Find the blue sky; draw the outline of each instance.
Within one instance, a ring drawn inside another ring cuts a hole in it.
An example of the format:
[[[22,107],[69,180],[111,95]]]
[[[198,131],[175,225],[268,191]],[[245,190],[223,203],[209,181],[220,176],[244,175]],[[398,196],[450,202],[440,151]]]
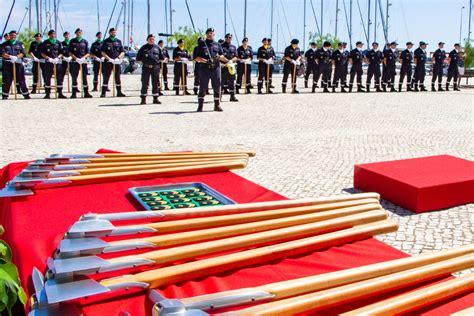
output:
[[[390,15],[389,41],[395,40],[402,44],[409,40],[416,43],[421,40],[427,41],[433,49],[440,40],[447,43],[448,49],[459,39],[461,7],[466,7],[463,11],[463,26],[462,39],[467,37],[468,23],[469,0],[391,0]],[[303,42],[303,10],[304,0],[274,0],[274,13],[273,34],[274,44],[281,51],[292,38],[299,38],[301,46]],[[97,11],[96,0],[61,0],[59,15],[63,28],[58,27],[59,31],[66,30],[73,31],[77,26],[84,29],[86,38],[92,40],[97,29]],[[205,30],[207,23],[215,28],[219,37],[224,36],[224,0],[188,0],[196,26]],[[247,34],[253,47],[259,46],[261,38],[270,35],[270,0],[248,0]],[[243,12],[244,0],[228,0],[227,31],[234,33],[233,22],[239,41],[243,36]],[[144,43],[147,32],[146,19],[146,0],[134,0],[134,40],[139,43]],[[365,24],[367,23],[367,0],[353,0],[353,42],[359,40],[366,41],[357,4],[359,3]],[[166,0],[151,0],[151,31],[155,34],[166,31],[164,4]],[[323,19],[323,33],[335,33],[335,22],[336,0],[324,0]],[[184,0],[173,0],[173,26],[175,30],[180,26],[191,25]],[[14,12],[7,29],[18,29],[29,1],[25,0],[18,0]],[[101,30],[105,29],[115,0],[98,0],[101,11]],[[348,34],[343,6],[343,0],[339,0],[340,5],[338,29],[338,37],[348,42]],[[307,5],[306,28],[306,46],[308,46],[308,33],[317,31],[315,20],[311,7],[310,0],[306,0]],[[2,29],[12,0],[0,0],[0,24]],[[384,42],[380,16],[378,12],[377,41]],[[320,8],[321,0],[312,0],[317,18],[320,19]],[[120,9],[120,0],[111,23],[115,25]],[[374,4],[376,0],[372,0],[371,18],[374,23]],[[373,40],[374,29],[372,25],[370,32],[370,43]],[[119,38],[122,38],[122,25],[119,25]],[[22,26],[28,26],[28,16]],[[349,0],[344,0],[348,11]],[[383,6],[387,0],[382,0]],[[35,18],[32,25],[36,25]]]

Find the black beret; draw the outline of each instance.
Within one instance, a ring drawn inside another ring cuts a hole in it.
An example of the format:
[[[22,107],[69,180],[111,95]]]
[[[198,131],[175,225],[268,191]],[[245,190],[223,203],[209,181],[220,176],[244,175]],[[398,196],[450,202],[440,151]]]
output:
[[[63,36],[68,35],[66,34],[71,34],[67,31],[66,30],[63,34]]]
[[[421,41],[419,43],[420,46],[427,45],[429,44],[425,43],[427,42]]]
[[[206,30],[206,34],[211,33],[209,32],[214,32],[214,28],[209,28]]]
[[[149,34],[146,39],[148,40],[150,38],[155,36],[153,34]]]
[[[102,31],[101,33],[100,31],[96,33],[96,37],[100,35],[102,35]]]
[[[42,34],[41,33],[37,33],[33,36],[36,37],[42,37]]]
[[[340,42],[337,44],[338,47],[342,47],[344,43]]]
[[[299,42],[299,40],[297,39],[292,39],[291,42],[291,44],[298,44]]]
[[[109,33],[115,31],[116,31],[116,29],[112,27],[112,28],[109,29]]]
[[[378,47],[379,43],[377,42],[373,42],[372,45],[377,45]]]
[[[323,47],[331,47],[332,46],[330,42],[329,41],[325,41],[323,44]]]
[[[16,30],[12,30],[8,33],[10,34],[14,33],[17,34],[17,31]]]
[[[410,41],[406,43],[406,46],[413,45],[415,45]]]
[[[268,39],[267,38],[263,38],[262,41],[262,43],[266,41],[268,41]]]
[[[158,43],[159,44],[164,43],[163,40],[159,40]]]
[[[456,43],[454,44],[455,48],[457,46],[458,47],[462,46],[458,43]]]
[[[316,46],[316,43],[315,42],[311,42],[310,45],[310,46],[314,46],[312,45]]]
[[[184,42],[184,40],[182,39],[180,39],[176,42],[179,44]]]
[[[48,35],[50,35],[56,32],[54,30],[50,30],[49,32],[48,30]]]
[[[244,42],[248,42],[248,38],[246,36],[244,39],[243,37],[242,44]]]
[[[363,46],[363,42],[359,41],[357,41],[356,44],[356,46],[362,44]]]
[[[398,44],[398,43],[394,41],[395,42],[391,42],[390,45],[390,46],[394,45],[397,46]]]
[[[232,34],[231,33],[227,33],[225,36],[225,38],[233,37],[232,36]]]
[[[438,45],[444,45],[446,43],[442,42],[439,42]]]
[[[267,39],[270,43],[272,40],[271,38],[267,38]]]
[[[224,42],[224,40],[223,39],[219,39],[218,42],[219,44],[223,44]]]
[[[347,42],[342,42],[342,45],[347,45]]]
[[[83,32],[84,31],[80,28],[77,28],[74,33],[75,33],[75,34],[79,32]]]

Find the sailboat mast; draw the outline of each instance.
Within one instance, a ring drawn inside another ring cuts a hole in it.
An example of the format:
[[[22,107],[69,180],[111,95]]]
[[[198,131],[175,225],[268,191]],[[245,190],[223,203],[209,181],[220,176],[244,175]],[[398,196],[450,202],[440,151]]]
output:
[[[370,42],[370,35],[371,17],[371,0],[368,0],[368,6],[367,29],[367,48],[369,48]]]
[[[306,0],[304,0],[303,5],[304,12],[303,13],[303,50],[307,49],[306,48]]]
[[[335,27],[335,36],[337,39],[338,29],[338,24],[339,8],[339,0],[336,0],[336,10]]]
[[[245,39],[246,36],[247,20],[247,0],[244,0],[244,28],[243,33],[244,33],[243,35]]]

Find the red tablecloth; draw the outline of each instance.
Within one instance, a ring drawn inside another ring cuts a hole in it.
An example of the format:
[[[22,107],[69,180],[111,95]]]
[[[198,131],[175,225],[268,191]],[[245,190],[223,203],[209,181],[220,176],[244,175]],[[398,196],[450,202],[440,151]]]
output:
[[[34,196],[17,198],[0,199],[1,223],[7,229],[4,238],[12,245],[14,260],[19,269],[21,280],[32,294],[31,271],[34,266],[45,272],[46,260],[53,252],[67,229],[83,214],[90,211],[98,213],[140,210],[139,206],[128,193],[128,187],[193,181],[203,182],[239,203],[285,199],[280,195],[230,172],[212,174],[134,181],[133,180],[102,184],[37,190]],[[308,276],[404,257],[407,255],[373,238],[366,240],[282,260],[275,261],[263,266],[252,267],[169,286],[160,289],[168,298],[180,298],[226,290],[262,285],[268,283]],[[132,315],[146,315],[151,307],[143,292],[133,291],[119,295],[102,297],[100,301],[89,299],[82,300],[83,312],[87,315],[117,315],[121,312],[128,312]],[[474,300],[473,292],[416,312],[415,314],[444,315],[469,307]],[[0,170],[0,187],[24,167],[26,163],[13,163]],[[361,302],[355,302],[321,312],[326,315],[355,308],[375,300],[365,300]]]

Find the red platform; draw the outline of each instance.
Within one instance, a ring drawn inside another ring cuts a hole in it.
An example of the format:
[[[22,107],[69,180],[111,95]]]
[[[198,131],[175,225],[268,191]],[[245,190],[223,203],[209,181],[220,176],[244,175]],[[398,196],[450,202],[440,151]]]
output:
[[[452,207],[470,203],[474,203],[474,162],[449,155],[441,155],[427,157],[374,163],[358,164],[354,166],[354,187],[365,191],[378,192],[383,199],[418,213]]]
[[[5,225],[5,238],[12,246],[14,261],[18,265],[21,281],[27,288],[28,292],[32,294],[31,272],[33,265],[45,272],[47,258],[52,255],[66,230],[83,214],[90,211],[100,213],[140,210],[140,206],[128,194],[128,187],[194,181],[203,182],[239,203],[285,199],[280,195],[230,172],[218,173],[170,178],[159,178],[147,180],[129,180],[109,183],[37,190],[35,196],[0,199],[0,224]],[[406,254],[374,238],[364,240],[271,262],[258,266],[248,267],[163,287],[158,289],[169,298],[180,298],[260,285],[324,273],[405,257]],[[143,291],[132,290],[127,293],[123,292],[99,298],[87,298],[80,302],[81,311],[86,315],[120,315],[120,312],[127,312],[135,316],[149,315],[152,306]],[[469,307],[474,299],[474,292],[470,292],[415,311],[410,315],[446,315]],[[345,312],[420,286],[405,288],[399,291],[361,300],[319,311],[318,315],[336,315],[341,312]],[[26,162],[8,165],[0,171],[0,187],[26,166]]]

